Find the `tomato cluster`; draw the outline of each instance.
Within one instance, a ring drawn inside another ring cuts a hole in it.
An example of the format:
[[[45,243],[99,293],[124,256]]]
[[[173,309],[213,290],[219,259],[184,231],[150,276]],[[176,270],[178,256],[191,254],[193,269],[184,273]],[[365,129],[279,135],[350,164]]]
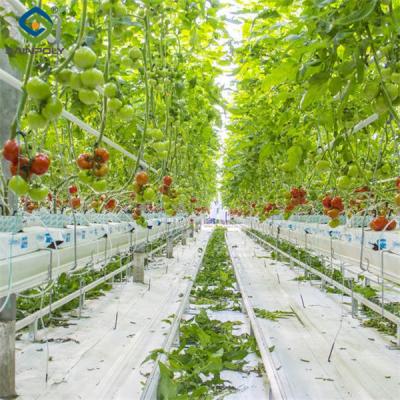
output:
[[[328,216],[332,220],[328,223],[330,227],[334,228],[340,225],[340,221],[339,217],[344,211],[344,206],[342,198],[339,196],[331,197],[330,195],[326,195],[322,200],[322,204],[324,208],[324,214]]]
[[[9,170],[12,177],[10,180],[8,185],[9,189],[19,196],[24,196],[28,194],[33,201],[43,201],[46,197],[49,191],[48,188],[43,185],[32,182],[32,175],[40,176],[45,174],[48,170],[51,162],[49,157],[43,153],[38,153],[33,157],[28,157],[23,151],[18,142],[14,138],[6,141],[3,147],[3,157],[10,162]]]
[[[159,189],[159,191],[162,195],[163,204],[164,210],[167,215],[172,216],[176,215],[176,208],[178,200],[178,195],[177,191],[173,187],[173,180],[171,176],[168,175],[163,177],[163,182]]]
[[[34,100],[36,108],[29,111],[26,116],[27,125],[33,130],[45,129],[50,122],[55,121],[59,118],[63,110],[62,102],[55,95],[51,95],[50,85],[38,77],[31,77],[27,83],[25,89],[29,97]]]
[[[133,192],[131,197],[135,200],[136,206],[133,211],[132,216],[136,223],[142,226],[147,226],[146,221],[142,214],[141,204],[148,203],[153,203],[156,199],[156,193],[149,183],[149,177],[146,171],[141,171],[136,174],[135,178],[135,182],[133,186]]]
[[[395,220],[391,220],[391,221],[383,215],[380,215],[372,220],[369,225],[372,230],[377,231],[384,231],[382,230],[389,231],[393,230],[396,228],[397,224]]]
[[[307,204],[307,200],[306,198],[307,194],[306,190],[302,188],[299,188],[293,187],[287,195],[288,200],[289,200],[284,210],[284,214],[286,219],[289,218],[290,215],[294,209],[298,206]]]
[[[104,192],[107,187],[107,183],[103,178],[108,174],[109,170],[108,163],[109,157],[109,153],[106,148],[96,147],[92,153],[86,152],[79,155],[76,162],[78,166],[81,170],[78,175],[79,179],[84,183],[89,185],[97,192]]]

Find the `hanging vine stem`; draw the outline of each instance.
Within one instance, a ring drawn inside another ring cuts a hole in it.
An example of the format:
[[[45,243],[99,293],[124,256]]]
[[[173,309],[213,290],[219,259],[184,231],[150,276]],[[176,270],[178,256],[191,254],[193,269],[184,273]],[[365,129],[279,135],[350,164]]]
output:
[[[109,72],[111,56],[112,40],[112,24],[111,7],[108,14],[107,35],[107,41],[108,39],[107,48],[107,52],[104,71],[104,79],[107,84],[109,77]],[[102,140],[104,133],[106,125],[107,119],[107,97],[103,95],[102,110],[102,115],[100,128],[99,130],[100,134],[94,146],[95,148],[99,146]]]
[[[137,172],[138,172],[140,165],[140,160],[142,159],[144,150],[144,144],[145,140],[150,117],[150,89],[149,84],[148,69],[150,57],[150,34],[149,11],[150,10],[146,9],[146,14],[144,18],[145,38],[144,46],[143,51],[143,61],[144,79],[146,99],[145,109],[145,113],[143,129],[142,135],[137,156],[135,168],[131,176],[121,188],[117,190],[109,192],[108,193],[107,197],[101,206],[99,212],[103,210],[105,205],[114,195],[119,194],[125,191],[126,189],[133,181]]]
[[[144,66],[145,93],[146,95],[145,110],[145,114],[144,125],[139,147],[136,164],[134,171],[135,175],[138,170],[139,170],[140,162],[143,156],[144,149],[144,145],[148,127],[148,123],[150,115],[150,91],[148,79],[148,68],[150,60],[150,33],[149,14],[149,10],[150,9],[146,8],[146,14],[144,19],[145,35],[145,40],[143,52]]]
[[[72,59],[76,51],[81,45],[83,41],[87,16],[87,4],[88,0],[82,0],[82,15],[79,28],[78,37],[73,48],[72,49],[69,53],[66,59],[56,68],[51,72],[55,75],[56,75],[60,73],[60,71],[66,67]]]
[[[382,89],[385,97],[386,102],[393,117],[396,121],[399,127],[400,127],[400,119],[396,111],[393,106],[391,98],[386,87],[386,85],[383,78],[381,67],[379,64],[377,57],[377,53],[374,44],[373,38],[368,24],[366,26],[366,30],[370,43],[371,49],[373,53],[373,57],[374,63],[377,69],[378,73],[380,77]]]
[[[28,82],[32,72],[34,59],[35,55],[30,53],[28,60],[25,71],[22,89],[22,93],[20,98],[15,116],[11,125],[10,134],[10,139],[15,139],[19,128],[19,122],[27,101],[28,96],[25,87]]]

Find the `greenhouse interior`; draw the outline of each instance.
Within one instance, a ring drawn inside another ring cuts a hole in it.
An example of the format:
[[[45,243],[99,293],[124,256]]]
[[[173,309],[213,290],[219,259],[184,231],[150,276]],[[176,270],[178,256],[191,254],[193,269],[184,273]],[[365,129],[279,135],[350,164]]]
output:
[[[400,0],[0,0],[0,399],[57,400],[400,400]]]

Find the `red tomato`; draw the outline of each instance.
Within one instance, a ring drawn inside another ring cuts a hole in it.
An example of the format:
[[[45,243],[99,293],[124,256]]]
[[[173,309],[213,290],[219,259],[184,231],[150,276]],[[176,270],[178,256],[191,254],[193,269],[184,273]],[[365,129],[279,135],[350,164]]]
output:
[[[13,140],[8,140],[4,143],[3,150],[3,157],[7,160],[13,162],[11,163],[16,163],[18,159],[18,157],[20,153],[20,149],[19,145],[16,140],[12,139]]]
[[[41,175],[45,174],[48,170],[51,162],[50,158],[45,154],[41,153],[37,153],[32,161],[31,166],[31,172],[37,175]]]
[[[70,194],[74,194],[78,192],[78,189],[76,185],[71,185],[68,189],[68,190]]]
[[[76,209],[80,207],[81,205],[81,201],[79,197],[75,197],[71,198],[70,202],[70,206],[74,209]]]
[[[94,168],[93,167],[94,163],[92,155],[91,155],[87,153],[83,153],[78,156],[77,163],[79,168],[82,169],[86,170]]]
[[[137,173],[135,177],[135,180],[138,185],[143,186],[148,183],[148,174],[144,171],[140,171],[142,172]]]
[[[104,163],[108,161],[109,159],[109,153],[107,149],[103,148],[96,148],[94,152],[95,160],[96,161],[102,163]]]
[[[322,203],[325,209],[326,208],[331,208],[331,202],[332,200],[330,196],[327,195],[323,198]]]
[[[171,176],[164,176],[163,179],[163,184],[168,187],[172,184],[173,180]]]
[[[15,163],[11,163],[10,166],[10,172],[12,176],[18,175],[17,174],[24,178],[27,178],[31,176],[30,165],[29,167],[30,162],[28,158],[26,157],[19,157]]]
[[[341,211],[345,210],[344,209],[344,207],[343,203],[342,198],[338,196],[335,196],[331,201],[331,207],[335,208]]]
[[[115,209],[116,205],[117,205],[117,201],[115,199],[111,199],[105,204],[105,208],[108,210],[111,210]]]

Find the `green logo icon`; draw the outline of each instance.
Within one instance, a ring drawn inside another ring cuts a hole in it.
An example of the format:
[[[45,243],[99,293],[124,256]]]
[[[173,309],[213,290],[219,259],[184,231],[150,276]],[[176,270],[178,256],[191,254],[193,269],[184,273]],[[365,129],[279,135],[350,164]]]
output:
[[[33,43],[38,43],[49,36],[52,30],[53,22],[49,15],[45,11],[38,7],[33,7],[21,16],[19,20],[19,24],[21,28],[22,33],[26,39]]]

